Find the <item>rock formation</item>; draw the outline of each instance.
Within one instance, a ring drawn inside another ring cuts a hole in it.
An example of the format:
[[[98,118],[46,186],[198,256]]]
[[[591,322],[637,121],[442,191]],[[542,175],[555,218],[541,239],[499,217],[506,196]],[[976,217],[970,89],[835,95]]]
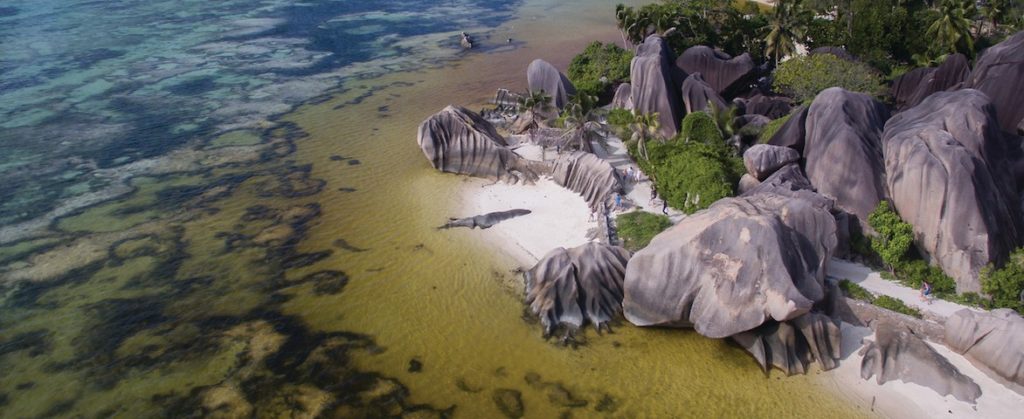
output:
[[[551,96],[551,105],[558,109],[562,109],[568,102],[570,96],[575,95],[576,92],[574,87],[567,77],[556,69],[552,64],[540,59],[534,59],[527,68],[527,76],[528,88],[530,92],[535,92],[543,90],[547,95]]]
[[[785,97],[771,97],[758,94],[748,99],[736,99],[741,101],[745,114],[763,115],[773,120],[788,115],[792,109],[792,100]]]
[[[976,89],[988,95],[995,107],[1000,127],[1005,131],[1013,133],[1024,120],[1024,95],[1020,92],[1024,84],[1024,51],[1024,31],[1021,31],[1003,41],[985,50],[977,60],[975,67],[964,84],[965,88]]]
[[[968,77],[970,70],[967,58],[961,54],[954,54],[947,57],[945,61],[937,68],[921,68],[915,69],[897,78],[894,82],[891,90],[898,109],[907,109],[917,105],[931,94],[957,87]]]
[[[655,35],[651,35],[639,47],[636,55],[631,62],[631,93],[634,113],[641,114],[659,113],[660,135],[666,139],[674,137],[678,133],[684,112],[679,96],[679,91],[677,81],[678,76],[671,50],[662,37]]]
[[[471,229],[475,228],[486,229],[491,227],[502,221],[524,215],[530,214],[531,210],[519,209],[513,209],[513,210],[494,212],[476,216],[463,218],[449,218],[448,222],[437,229],[445,229],[457,227],[466,227]]]
[[[895,116],[886,124],[883,139],[888,188],[895,206],[902,218],[913,226],[917,245],[947,273],[956,280],[958,292],[981,291],[978,276],[980,268],[991,262],[1001,264],[1010,252],[1019,246],[1021,237],[1019,200],[1007,155],[1008,151],[997,123],[992,105],[983,93],[972,89],[932,94],[919,105]]]
[[[841,334],[839,326],[829,317],[821,313],[810,312],[789,321],[781,322],[771,321],[753,330],[733,335],[731,338],[747,351],[752,354],[765,371],[774,365],[789,375],[805,373],[808,364],[816,359],[824,370],[829,370],[838,366],[841,355]]]
[[[1024,385],[1024,318],[1012,310],[1006,309],[999,309],[986,313],[979,313],[966,308],[955,313],[946,320],[944,336],[945,342],[951,349],[980,363],[1002,377],[1017,384]]]
[[[546,336],[550,336],[559,326],[566,326],[570,335],[588,320],[599,330],[608,327],[607,323],[621,310],[623,294],[623,278],[630,256],[628,251],[621,247],[591,242],[571,249],[557,248],[549,252],[533,267],[524,273],[526,284],[526,301],[533,313],[540,317]]]
[[[676,61],[676,65],[687,74],[701,73],[705,80],[717,94],[730,97],[735,96],[740,90],[747,90],[748,85],[756,76],[756,66],[749,54],[745,53],[734,58],[725,53],[706,46],[695,46],[686,50]]]
[[[844,47],[827,46],[815,48],[809,52],[809,55],[829,54],[847,61],[857,61],[857,58],[850,54]]]
[[[622,185],[615,169],[611,164],[593,154],[584,152],[574,152],[563,154],[555,161],[552,173],[553,180],[558,184],[581,195],[593,211],[600,211],[614,193],[622,193]]]
[[[803,152],[806,134],[805,127],[806,119],[808,111],[808,107],[802,106],[793,111],[792,116],[785,122],[771,138],[768,142],[768,144],[793,148],[801,153]]]
[[[478,115],[462,107],[449,106],[421,123],[418,133],[418,144],[434,168],[444,172],[456,173],[501,180],[514,183],[520,180],[531,182],[538,180],[538,172],[544,172],[543,165],[523,159],[506,147],[507,143],[496,131],[493,125]]]
[[[723,338],[754,329],[769,321],[785,321],[794,319],[808,312],[814,303],[824,297],[823,282],[825,267],[836,244],[834,219],[827,208],[819,202],[767,192],[751,193],[742,197],[723,199],[684,219],[680,223],[655,237],[647,247],[635,254],[626,271],[625,284],[624,312],[627,319],[638,326],[694,327],[697,332],[707,337]]]
[[[835,200],[836,205],[859,219],[863,227],[867,225],[867,217],[885,196],[884,173],[884,163],[880,139],[885,122],[890,116],[885,106],[865,94],[850,92],[836,87],[825,90],[818,94],[809,108],[805,125],[806,134],[803,152],[805,173],[818,192]]]
[[[698,111],[705,111],[710,107],[709,103],[714,103],[720,110],[729,107],[725,101],[709,84],[705,82],[701,73],[691,73],[683,82],[681,89],[682,99],[684,103],[686,113],[690,113]]]
[[[630,83],[622,83],[617,88],[611,103],[611,109],[620,109],[633,110],[633,105],[631,87]]]
[[[763,181],[779,169],[791,163],[797,163],[800,159],[800,155],[794,150],[790,148],[765,144],[759,144],[751,147],[745,151],[743,156],[744,164],[749,174],[759,181]]]
[[[909,329],[889,321],[881,321],[875,328],[875,341],[867,344],[861,351],[863,358],[861,366],[861,377],[866,380],[875,375],[878,385],[894,380],[918,384],[932,389],[941,395],[952,395],[959,400],[972,403],[982,394],[979,386],[969,377],[963,374],[953,365]]]

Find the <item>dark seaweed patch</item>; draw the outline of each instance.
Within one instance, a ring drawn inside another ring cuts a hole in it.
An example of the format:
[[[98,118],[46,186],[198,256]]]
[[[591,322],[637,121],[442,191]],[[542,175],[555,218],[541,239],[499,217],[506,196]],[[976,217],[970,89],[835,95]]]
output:
[[[173,94],[184,96],[190,96],[202,94],[213,90],[218,87],[214,77],[201,77],[188,80],[168,87],[164,89]]]
[[[338,188],[338,191],[347,193],[356,192],[357,190],[356,188],[348,187],[342,187]]]
[[[45,412],[40,417],[54,417],[61,416],[62,414],[70,412],[74,406],[77,400],[73,399],[65,400],[55,403]]]
[[[302,253],[290,255],[285,255],[281,260],[280,265],[282,269],[292,269],[302,267],[309,266],[329,257],[334,252],[330,250],[310,253]]]
[[[361,162],[357,159],[351,159],[347,162],[349,166],[352,166],[361,164]]]
[[[19,13],[19,9],[15,7],[4,7],[0,6],[0,17],[8,17],[17,15]]]
[[[351,252],[355,253],[364,252],[370,249],[360,248],[349,244],[346,240],[339,238],[334,241],[333,244],[335,247]]]
[[[50,333],[46,328],[18,334],[7,340],[0,341],[0,357],[6,356],[7,354],[24,351],[28,351],[28,356],[33,357],[44,354],[50,350],[52,346],[50,339]]]
[[[98,48],[96,49],[91,49],[75,55],[72,60],[76,62],[79,69],[86,69],[99,62],[110,59],[118,58],[126,54],[126,52],[122,50],[114,50],[106,48]]]

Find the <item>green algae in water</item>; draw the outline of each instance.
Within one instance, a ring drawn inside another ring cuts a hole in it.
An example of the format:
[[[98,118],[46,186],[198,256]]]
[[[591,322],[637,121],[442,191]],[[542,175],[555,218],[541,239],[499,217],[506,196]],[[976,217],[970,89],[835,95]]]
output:
[[[217,148],[235,146],[248,146],[258,144],[262,142],[262,138],[256,133],[248,130],[236,130],[218,136],[210,142],[207,148]]]

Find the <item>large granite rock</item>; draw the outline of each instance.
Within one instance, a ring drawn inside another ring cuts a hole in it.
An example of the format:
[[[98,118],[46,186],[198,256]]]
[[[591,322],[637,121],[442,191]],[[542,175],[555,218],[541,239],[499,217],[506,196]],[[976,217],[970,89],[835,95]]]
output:
[[[449,106],[421,123],[419,128],[417,141],[421,149],[434,168],[441,171],[502,180],[513,183],[521,180],[533,183],[545,169],[541,163],[531,162],[518,156],[508,148],[505,139],[497,133],[493,125],[478,115],[462,107]]]
[[[791,148],[764,144],[758,144],[751,147],[744,152],[743,157],[744,164],[749,174],[759,181],[763,181],[779,169],[789,164],[799,162],[800,156],[796,151]]]
[[[710,108],[710,104],[714,103],[720,110],[729,107],[725,101],[709,84],[704,81],[702,74],[698,73],[691,73],[683,82],[681,89],[681,93],[686,113],[690,113],[698,111],[704,111]]]
[[[731,97],[736,95],[742,91],[748,90],[748,84],[756,78],[756,71],[757,67],[750,55],[746,53],[734,58],[725,53],[706,46],[695,46],[685,50],[676,61],[676,65],[687,74],[699,73],[703,75],[706,82],[720,95]]]
[[[611,109],[619,109],[632,110],[633,108],[632,91],[630,83],[622,83],[617,88],[611,103]]]
[[[938,92],[928,97],[920,105],[895,116],[886,123],[883,139],[888,188],[895,206],[902,218],[913,226],[917,245],[948,274],[956,280],[958,292],[980,292],[979,270],[988,263],[1001,264],[1012,250],[1021,244],[1020,210],[1016,186],[1007,156],[1009,151],[995,117],[995,110],[985,95],[977,90],[965,89],[952,92]]]
[[[839,325],[829,317],[821,313],[811,312],[789,321],[781,322],[769,322],[753,330],[734,335],[731,338],[752,355],[766,372],[773,366],[783,371],[788,375],[805,373],[808,365],[811,361],[818,361],[824,371],[838,367],[841,354],[841,333]]]
[[[826,264],[836,243],[834,219],[823,202],[782,195],[765,190],[740,197],[722,199],[707,209],[694,214],[654,238],[648,246],[635,254],[626,270],[625,283],[624,314],[629,321],[638,326],[694,327],[697,332],[707,337],[723,338],[754,329],[767,322],[792,320],[809,312],[813,304],[824,297],[823,282]]]
[[[768,144],[792,148],[802,153],[804,148],[806,134],[805,125],[809,107],[801,106],[793,111],[792,115],[776,132],[769,140]]]
[[[1017,384],[1024,385],[1024,318],[1012,310],[1006,309],[997,309],[985,314],[967,309],[962,309],[946,319],[944,337],[947,345],[955,351],[981,363],[1000,376]]]
[[[875,328],[875,341],[867,344],[861,351],[863,357],[861,367],[861,376],[865,381],[875,375],[878,385],[894,380],[918,384],[932,389],[941,395],[952,395],[959,400],[972,403],[982,394],[980,387],[969,377],[964,374],[909,329],[890,321],[881,321]]]
[[[836,205],[859,219],[863,227],[867,226],[867,217],[885,196],[884,173],[885,168],[880,139],[885,122],[890,116],[885,106],[865,94],[850,92],[836,87],[825,90],[818,94],[809,108],[805,125],[806,134],[803,152],[805,173],[818,192],[836,200]]]
[[[557,248],[549,252],[533,267],[524,273],[526,285],[526,301],[533,313],[540,317],[546,336],[550,336],[560,325],[566,327],[569,334],[574,333],[588,319],[599,331],[620,312],[623,295],[623,278],[630,256],[629,252],[621,247],[591,242],[571,249]]]
[[[530,92],[536,92],[542,90],[547,94],[551,96],[551,104],[558,109],[562,109],[568,102],[570,96],[575,95],[575,88],[566,76],[560,72],[551,64],[541,59],[534,59],[527,68],[527,76],[528,88]]]
[[[636,55],[631,62],[631,93],[634,113],[641,114],[659,113],[660,135],[666,139],[674,137],[678,133],[684,112],[679,95],[677,69],[674,64],[674,58],[670,49],[664,39],[656,35],[651,35],[639,47]]]
[[[822,46],[824,47],[813,48],[809,53],[809,55],[829,54],[847,61],[857,61],[857,58],[848,52],[845,48],[841,47],[829,46]]]
[[[907,109],[917,105],[931,94],[960,86],[969,75],[970,69],[967,58],[961,54],[952,54],[937,68],[920,68],[912,70],[894,80],[891,91],[898,109]]]
[[[1024,86],[1024,31],[1020,31],[1002,42],[985,50],[977,60],[974,68],[964,84],[965,88],[977,89],[989,96],[995,107],[1000,127],[1007,132],[1015,132],[1024,119],[1024,94],[1021,93]]]
[[[555,162],[552,172],[553,180],[560,185],[581,195],[593,211],[598,211],[602,209],[604,204],[608,203],[613,194],[622,192],[622,185],[616,170],[609,162],[590,153],[582,152],[563,153]]]
[[[748,99],[735,99],[741,102],[745,114],[763,115],[773,120],[788,115],[792,109],[792,100],[785,97],[778,97],[766,96],[758,94]]]

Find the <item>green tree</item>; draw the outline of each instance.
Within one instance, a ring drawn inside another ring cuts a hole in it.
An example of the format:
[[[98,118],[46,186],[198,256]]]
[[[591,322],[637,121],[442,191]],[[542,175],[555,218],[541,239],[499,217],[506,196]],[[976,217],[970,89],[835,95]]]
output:
[[[795,44],[806,40],[807,23],[811,17],[808,11],[804,9],[800,0],[780,0],[775,7],[774,12],[769,21],[769,32],[765,39],[767,56],[773,59],[777,66],[781,58],[795,53]]]
[[[1009,8],[1008,0],[987,0],[980,10],[981,14],[990,21],[993,29],[997,28],[1002,21],[1006,18]]]
[[[773,86],[776,90],[788,93],[800,102],[812,99],[821,91],[830,87],[841,87],[847,90],[875,95],[880,95],[884,92],[880,77],[875,70],[863,63],[844,60],[830,54],[818,54],[794,58],[782,63],[774,72],[774,82]]]
[[[597,97],[583,93],[579,93],[570,99],[562,114],[564,124],[566,131],[561,139],[567,147],[574,147],[578,150],[590,150],[589,143],[594,137],[601,126],[597,120],[599,108],[596,107]]]
[[[615,221],[619,238],[622,240],[623,247],[632,252],[637,251],[647,246],[653,237],[673,225],[668,217],[660,214],[654,214],[642,211],[634,211],[617,216]]]
[[[938,55],[961,52],[972,57],[974,52],[973,41],[970,30],[972,19],[977,12],[973,0],[941,0],[939,17],[929,26],[926,35],[933,40],[932,53]]]
[[[879,235],[872,240],[872,249],[881,256],[891,273],[906,260],[907,254],[914,242],[912,226],[901,219],[898,213],[894,211],[888,201],[883,200],[869,216],[869,224]]]
[[[983,269],[981,277],[982,291],[990,296],[993,307],[1013,309],[1024,314],[1024,247],[1013,252],[1003,268],[997,269],[990,265]]]
[[[593,42],[585,48],[583,52],[575,56],[570,63],[567,72],[567,76],[579,92],[598,97],[607,96],[609,89],[614,83],[628,81],[630,76],[630,64],[633,57],[633,53],[610,43]]]
[[[636,114],[633,121],[629,126],[631,133],[631,141],[635,142],[638,150],[640,154],[645,160],[649,158],[647,147],[647,141],[651,139],[655,139],[660,137],[659,131],[660,127],[659,114],[656,112],[647,114]]]
[[[537,91],[529,92],[520,95],[517,102],[517,107],[520,114],[520,118],[525,118],[529,130],[532,135],[536,129],[545,118],[545,115],[553,111],[552,97],[546,93],[543,89]]]

